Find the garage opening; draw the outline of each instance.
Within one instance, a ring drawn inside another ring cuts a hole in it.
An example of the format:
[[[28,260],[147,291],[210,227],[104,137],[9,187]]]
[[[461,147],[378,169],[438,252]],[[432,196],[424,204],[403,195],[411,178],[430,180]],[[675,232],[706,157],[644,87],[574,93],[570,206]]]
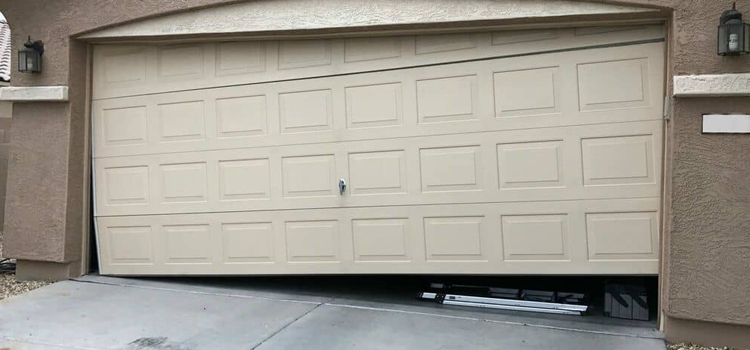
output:
[[[662,26],[642,25],[332,39],[198,42],[169,45],[111,44],[94,46],[92,120],[95,223],[101,275],[288,275],[313,274],[586,275],[657,275],[659,268],[659,246],[664,78],[664,36]]]

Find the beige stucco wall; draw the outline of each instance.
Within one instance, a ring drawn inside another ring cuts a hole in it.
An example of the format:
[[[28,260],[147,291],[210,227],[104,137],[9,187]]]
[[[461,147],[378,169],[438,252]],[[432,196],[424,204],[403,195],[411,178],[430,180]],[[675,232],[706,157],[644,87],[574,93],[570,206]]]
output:
[[[27,35],[45,41],[44,72],[38,75],[13,75],[13,85],[70,85],[70,101],[65,103],[28,104],[15,108],[6,215],[6,254],[17,258],[64,263],[75,262],[81,258],[81,246],[84,223],[87,132],[85,117],[87,44],[72,37],[99,29],[164,14],[235,2],[230,0],[143,1],[137,0],[7,0],[0,3],[0,10],[6,15],[13,30],[13,45],[17,48]],[[702,135],[700,128],[700,117],[702,113],[741,112],[750,113],[750,99],[744,98],[673,99],[673,116],[666,129],[665,228],[663,235],[663,253],[662,294],[664,311],[670,317],[750,326],[750,279],[746,278],[750,263],[750,167],[750,135]],[[667,9],[669,36],[668,71],[672,74],[712,74],[750,72],[750,57],[723,58],[716,55],[716,26],[721,12],[731,6],[732,0],[628,0],[592,2],[644,6]],[[739,0],[736,7],[750,19],[750,0]]]
[[[12,119],[12,103],[6,102],[0,102],[0,203],[4,203],[6,190],[5,186],[7,179],[8,158],[10,153],[10,131]],[[0,206],[0,232],[3,232],[4,220],[4,206]]]
[[[690,319],[724,322],[748,325],[750,321],[750,281],[748,277],[750,269],[750,135],[701,134],[702,113],[725,113],[742,112],[750,114],[750,98],[744,97],[716,99],[686,99],[678,101],[675,106],[673,123],[674,131],[672,178],[672,227],[669,233],[669,258],[667,269],[669,284],[666,297],[668,313],[672,316]],[[749,70],[750,61],[744,58]]]

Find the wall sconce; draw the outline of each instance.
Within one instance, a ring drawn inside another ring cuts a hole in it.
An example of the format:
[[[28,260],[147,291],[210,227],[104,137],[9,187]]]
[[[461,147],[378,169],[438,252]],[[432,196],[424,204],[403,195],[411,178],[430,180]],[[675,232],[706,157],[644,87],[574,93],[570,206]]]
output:
[[[723,56],[731,56],[742,55],[750,53],[750,24],[742,22],[742,14],[736,10],[736,4],[733,4],[732,9],[724,11],[721,16],[718,28],[718,47],[717,54]]]
[[[24,45],[24,49],[18,51],[18,71],[24,73],[41,73],[41,63],[42,65],[41,57],[44,51],[44,44],[40,39],[32,42],[29,35],[28,41]]]

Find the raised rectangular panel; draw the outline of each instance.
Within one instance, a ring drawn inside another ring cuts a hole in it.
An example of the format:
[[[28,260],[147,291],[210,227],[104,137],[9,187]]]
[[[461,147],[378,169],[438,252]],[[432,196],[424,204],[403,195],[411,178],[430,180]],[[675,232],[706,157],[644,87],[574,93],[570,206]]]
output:
[[[191,101],[189,102],[184,102],[164,104],[159,104],[160,125],[160,129],[161,142],[188,141],[202,140],[205,139],[205,128],[204,105],[203,101]]]
[[[612,61],[588,63],[578,65],[579,106],[581,111],[604,110],[626,108],[634,108],[648,106],[649,102],[648,95],[649,86],[648,73],[648,58],[640,58]]]
[[[388,84],[346,87],[346,105],[347,127],[351,129],[400,125],[402,124],[402,91],[400,82]]]
[[[331,64],[331,40],[293,40],[291,41],[281,41],[279,44],[279,69],[287,69],[327,65]]]
[[[282,159],[283,185],[283,192],[285,197],[300,197],[333,196],[337,194],[337,188],[338,184],[335,174],[335,160],[333,155],[317,155],[313,156],[287,157]]]
[[[255,72],[260,72],[265,70],[265,57],[264,42],[226,42],[216,44],[216,75],[223,76],[252,73]]]
[[[473,75],[466,76],[430,79],[417,81],[417,93],[418,115],[420,123],[445,122],[460,121],[478,119],[474,114],[474,98],[477,81],[477,77]]]
[[[484,217],[433,217],[424,219],[426,256],[428,261],[447,260],[485,260],[482,248],[482,231],[481,222]]]
[[[164,78],[178,78],[198,77],[203,75],[204,71],[204,51],[202,43],[194,45],[183,45],[162,47],[158,48],[157,60],[157,66],[158,76]]]
[[[196,225],[163,225],[163,231],[165,240],[166,260],[166,264],[197,263],[211,263],[211,243],[209,225],[202,224]]]
[[[408,238],[408,231],[407,220],[399,218],[397,219],[357,219],[352,221],[352,225],[355,261],[410,261]]]
[[[337,221],[301,221],[297,222],[286,222],[287,258],[289,262],[337,262],[340,260],[339,255],[339,233]]]
[[[128,205],[149,204],[149,181],[148,166],[128,166],[126,167],[114,167],[104,168],[104,172],[105,188],[101,189],[105,192],[106,205]]]
[[[435,35],[421,35],[416,37],[416,54],[427,54],[441,52],[469,49],[474,49],[477,45],[474,34],[437,34]]]
[[[397,57],[401,56],[400,38],[396,37],[382,37],[378,38],[358,38],[346,39],[345,44],[344,58],[345,62],[353,62],[384,59]]]
[[[566,215],[515,215],[502,217],[502,230],[504,257],[505,261],[522,260],[569,260],[568,249],[567,219]]]
[[[235,160],[219,161],[220,198],[222,201],[233,200],[245,200],[270,199],[270,168],[268,159],[244,159],[242,160]]]
[[[247,263],[272,262],[274,257],[273,238],[273,231],[271,222],[254,223],[228,223],[222,224],[222,241],[223,259],[224,263]]]
[[[589,260],[610,260],[623,259],[627,260],[648,259],[658,259],[658,230],[657,215],[656,211],[646,212],[606,213],[592,213],[586,214]]]
[[[116,265],[139,264],[153,264],[152,232],[150,226],[129,226],[127,227],[107,227],[106,230],[109,235],[109,258],[110,264]]]
[[[164,164],[160,165],[162,198],[164,202],[203,202],[207,201],[207,168],[206,163],[182,163],[180,164]]]
[[[146,52],[142,47],[137,49],[114,53],[109,53],[104,56],[103,63],[103,75],[105,84],[125,84],[142,83],[146,81]]]
[[[619,136],[581,139],[583,162],[584,185],[606,185],[655,183],[654,172],[652,135],[638,135],[634,136]]]
[[[424,149],[420,150],[421,179],[423,192],[462,191],[481,190],[481,160],[478,146],[462,146],[455,147]]]
[[[496,118],[555,113],[560,111],[557,105],[558,88],[555,81],[559,70],[556,66],[548,68],[541,68],[501,72],[497,72],[493,74],[494,85],[495,111]]]
[[[406,176],[405,151],[388,151],[386,152],[378,152],[356,153],[349,154],[349,167],[351,195],[381,194],[406,193]]]
[[[265,96],[248,96],[219,99],[216,100],[216,113],[218,138],[224,138],[241,137],[265,135],[267,130],[266,100]]]
[[[314,91],[294,92],[279,94],[281,133],[315,132],[322,131],[329,131],[333,129],[332,103],[331,90],[318,90]]]
[[[497,144],[497,151],[499,185],[501,189],[510,188],[559,187],[563,186],[562,149],[562,140],[554,141],[532,142]]]
[[[142,145],[147,143],[148,136],[148,131],[146,119],[146,106],[135,106],[122,108],[106,109],[102,110],[102,122],[104,141],[105,146],[123,146]]]
[[[573,33],[577,36],[581,36],[601,34],[616,32],[634,31],[639,30],[643,30],[649,27],[640,25],[638,26],[616,26],[594,27],[585,27],[575,28]]]
[[[492,45],[503,45],[538,41],[554,39],[558,38],[558,32],[554,29],[543,29],[539,30],[526,30],[510,31],[496,32],[492,34]]]

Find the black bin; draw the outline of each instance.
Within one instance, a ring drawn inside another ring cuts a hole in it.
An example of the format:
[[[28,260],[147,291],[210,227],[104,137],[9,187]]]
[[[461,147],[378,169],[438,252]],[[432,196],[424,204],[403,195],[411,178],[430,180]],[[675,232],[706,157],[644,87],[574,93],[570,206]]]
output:
[[[605,286],[605,300],[604,315],[610,317],[624,319],[639,320],[646,321],[650,320],[649,312],[648,297],[645,286],[631,284],[607,283]]]

